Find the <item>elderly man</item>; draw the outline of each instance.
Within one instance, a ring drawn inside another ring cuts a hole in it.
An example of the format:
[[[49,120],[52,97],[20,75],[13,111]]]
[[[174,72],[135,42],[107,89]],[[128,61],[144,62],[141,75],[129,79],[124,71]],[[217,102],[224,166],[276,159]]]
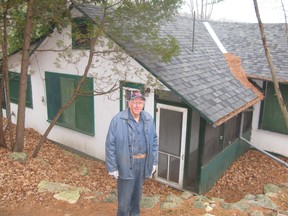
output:
[[[142,189],[145,178],[150,177],[155,172],[158,159],[158,147],[157,136],[152,116],[143,110],[145,99],[141,93],[137,91],[132,93],[129,102],[128,101],[129,108],[117,114],[111,121],[106,140],[106,168],[109,174],[117,179],[118,197],[118,205],[117,216],[133,216],[140,215],[140,202],[142,194]]]

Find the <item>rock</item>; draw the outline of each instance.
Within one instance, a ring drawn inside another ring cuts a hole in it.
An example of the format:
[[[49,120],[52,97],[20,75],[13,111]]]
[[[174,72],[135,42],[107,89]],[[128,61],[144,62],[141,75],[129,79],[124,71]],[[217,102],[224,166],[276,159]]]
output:
[[[212,211],[214,209],[209,205],[208,204],[205,208],[205,211],[208,212]]]
[[[264,216],[264,214],[260,211],[253,211],[249,213],[251,214],[249,215],[254,216]]]
[[[262,194],[258,194],[260,195],[256,195],[254,200],[246,200],[246,202],[257,207],[262,207],[267,208],[273,210],[278,210],[278,207],[277,206],[269,197]]]
[[[9,155],[12,160],[17,161],[22,163],[26,162],[27,158],[27,154],[23,152],[13,152]]]
[[[185,191],[181,194],[181,198],[186,199],[186,200],[194,196],[193,193],[186,191]]]
[[[67,184],[54,182],[50,182],[45,180],[42,180],[38,185],[38,192],[42,192],[46,191],[54,193],[58,193],[64,191],[74,190],[78,190],[80,192],[86,192],[90,191],[89,189],[81,187],[75,187]]]
[[[53,197],[57,199],[58,200],[66,201],[67,202],[71,204],[73,204],[77,202],[80,197],[80,195],[79,190],[74,190],[70,191],[64,191],[54,195]]]
[[[182,199],[179,197],[173,194],[171,194],[167,196],[165,202],[164,201],[161,205],[161,208],[166,209],[176,208],[182,203]]]
[[[145,197],[142,197],[140,204],[140,207],[143,208],[152,208],[159,202],[160,198],[160,196],[147,197],[143,196]]]
[[[46,160],[38,156],[39,157],[36,157],[37,162],[38,161],[44,165],[48,166],[49,164]]]
[[[117,202],[118,198],[117,200],[117,194],[115,192],[111,192],[113,193],[110,193],[108,197],[103,201],[107,203],[112,203]]]
[[[250,205],[243,202],[244,201],[238,201],[240,202],[232,203],[228,203],[224,202],[220,203],[221,207],[225,209],[237,209],[241,211],[248,211],[250,209]]]
[[[194,207],[198,209],[204,209],[205,208],[205,204],[201,201],[200,200],[196,200],[194,203]]]
[[[277,194],[281,192],[281,188],[276,185],[272,184],[266,184],[264,187],[264,194],[270,197],[277,197]]]
[[[89,173],[89,171],[87,167],[83,165],[83,167],[82,165],[79,169],[80,174],[83,176],[87,176]]]

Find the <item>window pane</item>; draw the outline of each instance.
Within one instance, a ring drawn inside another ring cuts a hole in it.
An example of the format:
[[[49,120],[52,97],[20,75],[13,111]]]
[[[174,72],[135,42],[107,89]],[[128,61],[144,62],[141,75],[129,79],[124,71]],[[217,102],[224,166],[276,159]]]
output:
[[[159,154],[158,169],[158,176],[162,178],[167,179],[168,169],[168,155],[160,153]]]
[[[239,116],[233,118],[227,122],[225,124],[225,133],[224,148],[228,146],[232,143],[238,138],[240,133],[241,115],[237,115]]]
[[[179,176],[180,168],[179,170],[180,166],[180,159],[172,156],[170,158],[170,163],[169,176],[169,180],[176,183],[179,183]]]
[[[73,21],[72,28],[72,32],[73,48],[81,48],[88,49],[90,44],[89,31],[90,22],[87,19],[83,18],[74,18]]]
[[[61,104],[62,106],[67,103],[70,98],[72,97],[74,90],[74,79],[65,77],[61,77],[60,79],[61,93]],[[75,108],[75,102],[74,102],[63,112],[62,116],[62,120],[61,123],[74,128],[76,125],[75,119],[76,115]]]
[[[174,111],[165,109],[161,109],[160,112],[161,112],[160,125],[159,137],[162,137],[159,141],[159,151],[165,152],[179,157],[180,155],[182,127],[182,122],[183,116],[182,118],[183,113],[181,112]],[[169,125],[169,127],[161,127],[161,125]]]
[[[243,112],[244,117],[243,126],[243,133],[244,133],[251,129],[252,125],[253,112],[251,111],[246,111],[248,112]]]
[[[222,150],[223,147],[222,146],[221,138],[223,138],[222,135],[223,126],[220,126],[216,128],[212,127],[207,121],[206,123],[205,135],[204,152],[204,163],[208,162],[211,159],[218,153]]]

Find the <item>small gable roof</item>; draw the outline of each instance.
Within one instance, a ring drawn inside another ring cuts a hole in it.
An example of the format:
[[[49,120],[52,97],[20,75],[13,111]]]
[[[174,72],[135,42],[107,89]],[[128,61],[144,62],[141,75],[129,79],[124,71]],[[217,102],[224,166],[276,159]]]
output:
[[[270,71],[265,54],[265,51],[263,47],[260,31],[258,23],[242,23],[220,22],[210,22],[210,24],[227,51],[240,57],[242,62],[242,65],[248,77],[263,80],[272,80]],[[280,82],[288,82],[288,51],[287,53],[288,43],[285,24],[270,24],[263,24],[267,42],[273,63],[275,67],[277,76]]]
[[[180,54],[172,58],[170,62],[166,63],[161,61],[156,58],[150,58],[146,53],[140,52],[134,52],[135,46],[133,46],[134,41],[130,41],[129,44],[122,44],[122,46],[128,54],[133,53],[132,57],[162,82],[179,96],[190,106],[194,109],[198,110],[203,117],[215,126],[219,125],[261,100],[251,88],[242,85],[240,81],[235,78],[228,67],[225,57],[209,33],[203,22],[195,21],[195,34],[193,40],[193,22],[191,18],[185,17],[175,17],[171,22],[167,23],[161,27],[161,35],[170,35],[176,38],[180,47]],[[78,10],[91,19],[94,20],[99,11],[98,7],[85,4],[81,5],[77,5]],[[122,41],[117,41],[117,36],[112,38],[120,45]],[[194,47],[192,51],[192,42],[194,39]]]

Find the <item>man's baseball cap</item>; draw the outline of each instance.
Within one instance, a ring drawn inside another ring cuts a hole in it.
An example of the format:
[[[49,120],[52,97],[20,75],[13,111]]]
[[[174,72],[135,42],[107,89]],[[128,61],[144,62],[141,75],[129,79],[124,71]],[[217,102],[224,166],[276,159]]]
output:
[[[136,91],[135,91],[131,94],[130,99],[131,100],[133,100],[137,98],[140,98],[145,101],[145,97],[140,93],[142,92]]]

